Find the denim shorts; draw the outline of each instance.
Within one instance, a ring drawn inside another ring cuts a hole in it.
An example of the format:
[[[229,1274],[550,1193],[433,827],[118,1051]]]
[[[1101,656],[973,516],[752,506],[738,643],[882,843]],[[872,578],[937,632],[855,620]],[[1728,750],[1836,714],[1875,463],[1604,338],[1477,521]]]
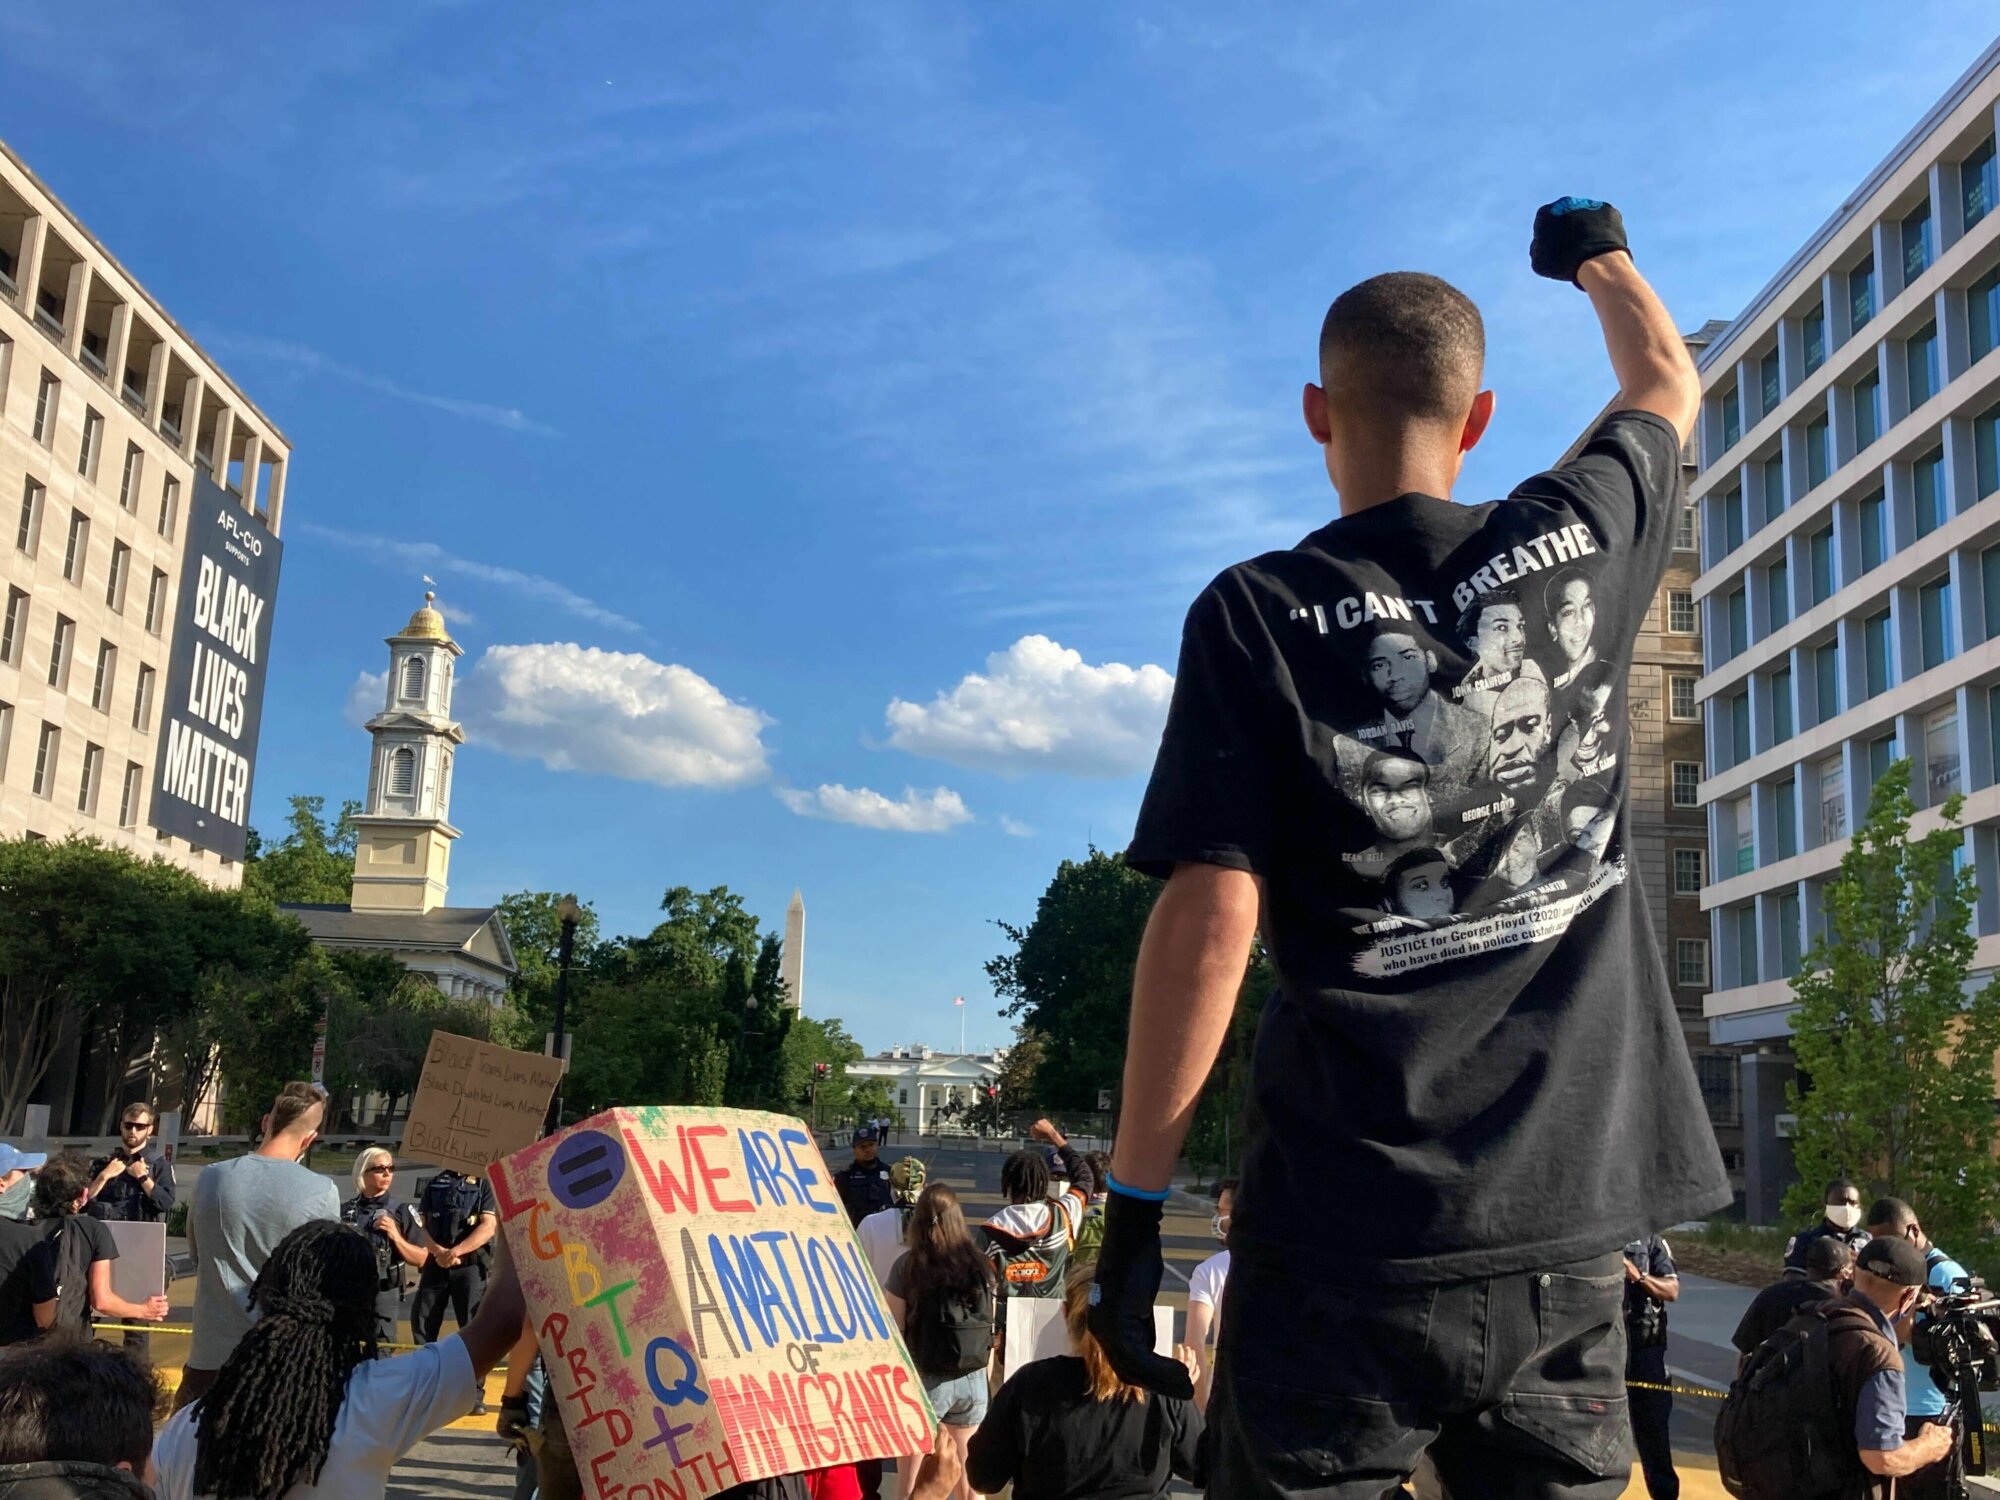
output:
[[[964,1427],[978,1427],[986,1415],[989,1399],[987,1371],[983,1368],[962,1375],[933,1378],[926,1377],[924,1381],[926,1391],[939,1420],[948,1425]]]

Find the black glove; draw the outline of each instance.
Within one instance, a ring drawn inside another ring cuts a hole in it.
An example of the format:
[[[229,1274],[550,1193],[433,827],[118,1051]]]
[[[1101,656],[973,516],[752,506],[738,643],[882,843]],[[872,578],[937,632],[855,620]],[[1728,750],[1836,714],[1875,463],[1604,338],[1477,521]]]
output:
[[[1615,207],[1602,201],[1571,196],[1546,205],[1537,210],[1530,250],[1531,268],[1545,278],[1576,283],[1578,270],[1586,261],[1611,252],[1630,252],[1621,215]]]
[[[1086,1322],[1119,1379],[1174,1398],[1189,1399],[1194,1395],[1191,1374],[1178,1360],[1153,1352],[1155,1331],[1153,1307],[1164,1274],[1160,1235],[1164,1203],[1131,1196],[1112,1186],[1104,1210],[1104,1230]]]
[[[504,1443],[516,1453],[525,1456],[528,1452],[529,1411],[526,1394],[503,1397],[496,1422],[496,1433]]]

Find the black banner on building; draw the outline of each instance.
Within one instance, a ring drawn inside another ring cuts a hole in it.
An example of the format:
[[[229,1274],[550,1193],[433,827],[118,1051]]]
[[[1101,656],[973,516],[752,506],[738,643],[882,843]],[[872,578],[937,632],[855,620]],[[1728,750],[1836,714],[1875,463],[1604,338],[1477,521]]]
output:
[[[251,788],[282,549],[278,537],[198,469],[189,514],[153,780],[150,822],[158,829],[235,861],[245,853]]]

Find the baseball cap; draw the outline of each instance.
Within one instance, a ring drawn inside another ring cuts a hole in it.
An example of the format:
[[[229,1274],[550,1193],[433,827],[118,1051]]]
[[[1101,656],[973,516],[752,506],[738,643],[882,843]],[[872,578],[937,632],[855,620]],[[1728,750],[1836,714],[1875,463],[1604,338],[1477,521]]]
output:
[[[912,1156],[903,1158],[894,1164],[890,1170],[891,1189],[897,1194],[913,1197],[920,1193],[925,1181],[926,1173],[925,1165],[922,1159]]]
[[[880,1134],[877,1128],[872,1125],[863,1125],[856,1129],[853,1136],[853,1143],[857,1145],[864,1142],[879,1142]]]
[[[46,1153],[25,1153],[8,1143],[0,1142],[0,1175],[18,1170],[36,1170],[45,1165],[48,1159]]]
[[[1923,1287],[1928,1283],[1923,1255],[1906,1239],[1900,1237],[1878,1236],[1863,1247],[1856,1261],[1857,1268],[1900,1287]]]

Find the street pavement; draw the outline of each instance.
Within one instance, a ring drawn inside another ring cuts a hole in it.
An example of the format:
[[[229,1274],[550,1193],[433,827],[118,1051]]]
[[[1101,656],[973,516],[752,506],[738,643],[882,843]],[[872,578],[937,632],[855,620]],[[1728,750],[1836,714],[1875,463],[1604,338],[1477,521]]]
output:
[[[393,1500],[444,1496],[459,1500],[503,1500],[514,1492],[515,1470],[511,1456],[493,1435],[493,1417],[464,1417],[419,1446],[393,1472],[388,1493]],[[1728,1339],[1752,1293],[1742,1288],[1693,1276],[1682,1276],[1682,1299],[1671,1309],[1669,1362],[1678,1380],[1716,1390],[1726,1387],[1736,1357]],[[998,1171],[1006,1153],[997,1143],[940,1145],[936,1142],[885,1148],[885,1161],[916,1153],[926,1159],[928,1180],[948,1182],[959,1193],[969,1221],[978,1222],[1002,1205]],[[1720,1500],[1725,1494],[1714,1471],[1712,1436],[1717,1401],[1683,1394],[1675,1399],[1672,1433],[1683,1494],[1690,1500]],[[1179,1197],[1168,1206],[1162,1233],[1167,1272],[1160,1299],[1184,1313],[1188,1276],[1218,1247],[1211,1234],[1207,1203]],[[177,1380],[186,1347],[185,1335],[154,1335],[154,1358],[169,1381]],[[171,1322],[184,1324],[191,1313],[192,1282],[174,1283]],[[501,1377],[497,1371],[488,1383],[488,1403],[497,1410]],[[1646,1490],[1635,1469],[1627,1500],[1644,1500]],[[828,1151],[829,1166],[841,1166],[846,1152]],[[1183,1486],[1176,1495],[1197,1493]]]

